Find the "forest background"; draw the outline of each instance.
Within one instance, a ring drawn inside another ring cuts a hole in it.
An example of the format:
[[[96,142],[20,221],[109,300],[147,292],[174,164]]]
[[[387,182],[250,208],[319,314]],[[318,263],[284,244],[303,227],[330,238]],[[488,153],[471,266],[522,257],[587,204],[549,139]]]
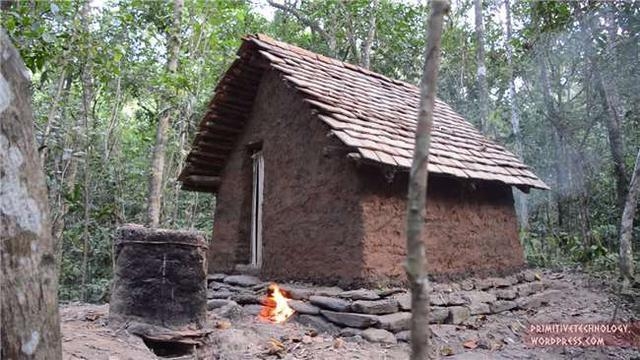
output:
[[[8,31],[32,74],[36,136],[49,190],[53,231],[60,264],[60,300],[107,301],[113,264],[112,252],[114,228],[124,223],[146,223],[168,228],[195,229],[211,233],[215,196],[181,191],[177,179],[199,122],[218,80],[233,60],[243,35],[259,32],[341,60],[357,64],[390,77],[417,84],[422,72],[427,6],[417,1],[364,0],[290,1],[175,0],[171,1],[113,0],[75,1],[22,1],[1,14],[0,24]],[[543,266],[579,265],[595,271],[617,269],[620,221],[640,142],[640,3],[628,1],[514,2],[507,0],[454,0],[443,33],[438,96],[492,138],[522,157],[553,190],[525,195],[514,189],[523,243],[529,264]],[[639,249],[640,228],[635,221],[633,249]]]

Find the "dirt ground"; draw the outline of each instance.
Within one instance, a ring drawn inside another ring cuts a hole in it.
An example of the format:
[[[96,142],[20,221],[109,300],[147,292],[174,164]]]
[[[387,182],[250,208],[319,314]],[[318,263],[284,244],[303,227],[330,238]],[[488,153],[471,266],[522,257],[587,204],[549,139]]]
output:
[[[544,272],[543,278],[548,285],[549,304],[535,310],[510,312],[484,317],[478,317],[464,326],[450,325],[433,325],[432,329],[439,353],[443,358],[456,359],[640,359],[640,345],[636,348],[602,347],[581,348],[573,347],[528,348],[522,338],[529,323],[578,323],[610,321],[615,313],[618,321],[640,321],[640,295],[637,289],[622,295],[605,278],[574,271],[565,270],[560,272]],[[254,315],[239,316],[229,320],[221,318],[210,312],[208,316],[212,327],[210,355],[206,358],[235,360],[251,359],[408,359],[409,347],[407,343],[389,344],[369,343],[358,336],[341,338],[315,332],[293,321],[278,325],[260,322]],[[126,329],[110,329],[107,325],[108,305],[67,304],[61,306],[64,359],[117,360],[135,360],[158,359],[145,345],[141,339],[127,333]]]

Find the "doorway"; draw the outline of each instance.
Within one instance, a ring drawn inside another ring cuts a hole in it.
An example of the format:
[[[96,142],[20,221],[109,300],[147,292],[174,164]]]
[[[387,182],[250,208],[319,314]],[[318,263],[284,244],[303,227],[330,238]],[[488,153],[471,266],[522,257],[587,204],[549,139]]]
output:
[[[253,190],[252,203],[251,228],[251,260],[250,265],[254,267],[260,268],[262,264],[262,255],[263,251],[262,236],[262,208],[263,198],[264,176],[264,163],[262,151],[257,151],[252,154],[253,172],[253,177],[252,186]]]

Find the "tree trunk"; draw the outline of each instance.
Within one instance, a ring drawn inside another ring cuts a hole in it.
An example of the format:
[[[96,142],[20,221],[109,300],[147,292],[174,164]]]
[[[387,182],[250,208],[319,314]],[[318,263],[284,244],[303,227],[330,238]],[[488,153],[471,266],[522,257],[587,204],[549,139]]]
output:
[[[369,20],[369,27],[367,37],[362,45],[361,58],[361,66],[364,68],[369,69],[370,65],[371,49],[375,38],[376,28],[376,17],[377,9],[379,4],[379,0],[373,0],[371,7],[371,12]]]
[[[411,301],[412,307],[411,330],[411,360],[421,360],[434,357],[435,353],[430,339],[429,316],[429,306],[427,266],[423,236],[426,215],[428,168],[427,168],[436,91],[438,69],[440,61],[440,46],[444,17],[449,10],[449,2],[445,0],[432,0],[431,14],[428,21],[427,40],[425,51],[425,61],[421,83],[420,106],[418,110],[417,125],[415,137],[415,145],[409,181],[407,217],[407,251],[406,272],[411,285],[412,294]]]
[[[477,67],[478,96],[480,126],[483,133],[487,135],[489,130],[488,121],[488,87],[486,75],[484,44],[485,37],[484,32],[484,28],[482,14],[482,0],[474,0],[475,20],[475,31],[477,44],[476,45]]]
[[[172,111],[169,109],[160,114],[156,135],[156,140],[153,152],[149,185],[149,190],[147,206],[147,224],[151,227],[158,227],[160,222],[160,217],[162,205],[162,198],[165,161],[165,149],[167,138],[167,132],[169,127]],[[174,0],[174,14],[173,25],[168,38],[167,53],[168,51],[167,68],[167,72],[171,74],[176,72],[178,64],[178,58],[180,47],[180,31],[182,11],[184,6],[183,0]]]
[[[620,233],[620,247],[619,251],[620,257],[620,267],[621,275],[628,281],[634,281],[634,267],[632,247],[633,223],[637,206],[638,198],[640,191],[640,151],[639,149],[635,162],[634,170],[626,199],[621,222]]]
[[[516,97],[514,76],[513,53],[513,48],[511,43],[512,35],[510,4],[509,0],[504,0],[504,4],[506,17],[506,39],[505,43],[507,58],[509,77],[509,87],[508,96],[510,105],[511,123],[515,144],[516,155],[523,161],[524,158],[522,135],[520,131],[520,120],[516,101]],[[527,232],[529,227],[528,220],[528,210],[527,195],[519,190],[514,190],[515,196],[515,200],[518,210],[520,229]]]
[[[1,359],[62,359],[57,295],[58,280],[54,255],[54,247],[49,216],[49,208],[44,175],[35,142],[33,126],[34,121],[31,105],[30,83],[26,76],[27,71],[17,51],[11,44],[4,30],[0,27],[0,52],[3,56],[0,66],[0,232],[2,239],[0,247],[1,323],[3,327],[1,334]]]

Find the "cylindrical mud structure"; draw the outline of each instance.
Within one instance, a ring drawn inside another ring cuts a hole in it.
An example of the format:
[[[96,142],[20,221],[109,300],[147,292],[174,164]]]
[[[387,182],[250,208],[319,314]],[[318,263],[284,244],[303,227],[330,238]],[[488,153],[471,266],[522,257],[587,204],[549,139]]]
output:
[[[109,318],[112,325],[120,324],[126,321],[136,321],[169,328],[193,327],[201,328],[205,325],[206,315],[206,255],[207,245],[204,235],[196,232],[151,229],[138,225],[126,225],[117,229],[115,244],[115,267],[114,280],[110,304]]]

